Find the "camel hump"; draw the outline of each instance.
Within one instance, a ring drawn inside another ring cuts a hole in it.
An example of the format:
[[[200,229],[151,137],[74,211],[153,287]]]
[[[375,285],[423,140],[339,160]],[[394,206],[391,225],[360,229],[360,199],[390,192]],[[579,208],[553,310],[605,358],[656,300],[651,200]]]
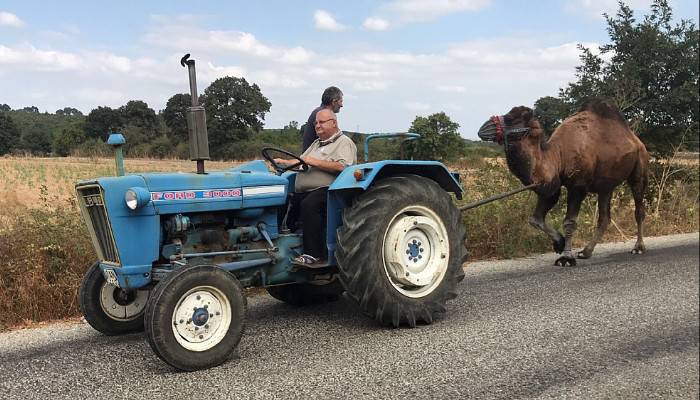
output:
[[[587,111],[591,112],[602,118],[615,120],[621,123],[625,126],[628,126],[627,122],[618,107],[613,104],[610,100],[602,98],[592,98],[584,102],[578,112]]]

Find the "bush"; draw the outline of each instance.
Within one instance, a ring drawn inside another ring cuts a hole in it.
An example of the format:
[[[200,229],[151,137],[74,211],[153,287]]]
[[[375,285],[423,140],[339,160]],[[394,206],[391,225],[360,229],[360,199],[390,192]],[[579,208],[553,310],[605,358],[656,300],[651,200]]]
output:
[[[16,209],[5,230],[0,230],[0,252],[3,256],[0,260],[0,328],[27,321],[38,321],[77,316],[79,312],[77,293],[79,283],[85,270],[96,258],[87,230],[79,213],[74,200],[62,201],[57,197],[48,198],[46,185],[41,187],[41,206],[36,209]]]

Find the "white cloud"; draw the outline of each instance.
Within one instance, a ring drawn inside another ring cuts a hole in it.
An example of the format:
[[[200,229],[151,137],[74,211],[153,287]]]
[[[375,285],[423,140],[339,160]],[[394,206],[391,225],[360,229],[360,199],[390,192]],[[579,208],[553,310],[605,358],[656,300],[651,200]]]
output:
[[[389,85],[389,81],[364,81],[352,80],[352,88],[357,91],[364,92],[369,92],[384,91]]]
[[[17,46],[12,48],[0,45],[0,67],[7,66],[13,66],[33,70],[54,71],[77,70],[82,68],[84,63],[81,57],[75,54],[66,52],[47,50],[41,50],[29,45],[25,45]]]
[[[315,26],[317,29],[336,32],[343,31],[347,29],[347,27],[337,22],[335,18],[329,12],[322,10],[316,10],[313,17]]]
[[[581,13],[585,14],[587,17],[602,18],[604,13],[610,15],[614,15],[617,11],[619,7],[618,0],[567,0],[564,5],[564,10],[570,13],[576,14]],[[643,9],[648,9],[652,1],[650,0],[626,0],[625,4],[631,8],[636,10]]]
[[[364,20],[363,26],[365,29],[377,31],[383,31],[389,29],[389,22],[385,19],[374,17],[370,17]]]
[[[430,104],[419,102],[407,102],[403,104],[405,108],[410,110],[420,112],[424,112],[430,110],[431,106]]]
[[[553,70],[561,70],[572,71],[575,66],[579,64],[579,58],[580,52],[577,47],[577,43],[572,42],[554,46],[544,47],[538,45],[531,40],[510,38],[504,39],[476,40],[453,45],[448,49],[448,54],[455,59],[474,67],[479,67],[507,69],[515,68],[520,69]],[[588,47],[595,51],[599,45],[595,43],[583,43]]]
[[[441,16],[460,12],[473,11],[478,11],[490,5],[491,0],[395,0],[385,7],[392,13],[397,13],[400,20],[406,22],[416,22],[429,21]]]
[[[466,92],[466,88],[464,86],[456,85],[437,85],[437,90],[441,92],[454,93],[462,93]]]
[[[201,75],[207,80],[212,81],[219,78],[227,76],[240,77],[247,77],[248,75],[246,69],[239,66],[215,66],[210,61],[207,65],[209,70],[202,70],[203,74]]]
[[[8,26],[20,28],[19,27],[24,27],[25,23],[21,19],[14,14],[7,12],[0,11],[0,26]]]
[[[309,62],[314,56],[313,52],[307,50],[302,47],[295,47],[290,49],[284,50],[281,59],[282,62],[290,64],[304,64]]]

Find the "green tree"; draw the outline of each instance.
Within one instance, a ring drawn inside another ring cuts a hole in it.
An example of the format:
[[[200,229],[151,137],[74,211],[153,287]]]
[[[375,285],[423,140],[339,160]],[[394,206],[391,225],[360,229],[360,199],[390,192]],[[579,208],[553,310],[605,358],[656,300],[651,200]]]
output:
[[[173,143],[175,145],[188,140],[188,135],[187,116],[186,114],[187,108],[191,106],[191,94],[176,94],[167,101],[166,107],[161,113],[164,122],[168,129],[167,134]]]
[[[83,113],[75,108],[69,107],[65,107],[62,109],[56,110],[55,114],[57,115],[64,116],[83,116]]]
[[[12,110],[10,106],[6,104],[0,104],[0,112],[7,112]]]
[[[10,151],[18,146],[20,138],[20,133],[12,118],[8,115],[4,113],[0,113],[0,155],[3,155],[10,152]]]
[[[170,139],[166,135],[162,135],[153,140],[150,146],[149,152],[151,157],[159,158],[161,159],[172,155],[175,151],[175,147]]]
[[[20,147],[36,155],[45,155],[51,152],[52,138],[50,132],[41,129],[37,126],[22,133],[20,141]]]
[[[700,101],[698,93],[699,63],[698,54],[699,32],[694,23],[685,19],[672,25],[672,10],[666,0],[654,0],[649,13],[639,22],[635,19],[633,11],[621,1],[616,17],[605,15],[610,42],[600,47],[600,54],[594,54],[591,50],[581,46],[581,64],[576,70],[577,81],[562,90],[560,96],[574,109],[590,96],[602,96],[610,98],[618,105],[640,137],[651,150],[661,154],[667,153],[690,137],[697,143],[697,135],[700,110]]]
[[[39,109],[35,106],[28,106],[23,108],[19,111],[21,111],[29,113],[39,113]]]
[[[106,141],[110,132],[121,129],[123,125],[120,112],[109,107],[105,107],[99,106],[87,115],[85,123],[85,130],[87,138],[94,138]]]
[[[546,96],[539,99],[535,102],[535,114],[541,123],[546,134],[549,136],[564,119],[569,116],[571,111],[567,103],[562,100],[562,99],[550,96]]]
[[[460,125],[452,121],[443,111],[426,117],[416,116],[408,132],[417,133],[421,136],[419,140],[407,142],[406,151],[407,156],[414,159],[435,160],[453,160],[459,157],[464,148],[464,142],[457,130]]]
[[[251,131],[258,131],[262,130],[265,113],[270,111],[271,104],[267,98],[261,93],[260,89],[256,84],[250,85],[244,78],[224,77],[216,80],[205,90],[202,99],[207,115],[207,127],[212,157],[220,157],[222,150],[235,141],[245,141],[250,137]]]
[[[84,126],[81,124],[75,124],[61,130],[54,138],[53,143],[53,152],[57,155],[62,156],[66,156],[70,155],[72,151],[80,147],[87,139],[85,133]]]
[[[159,122],[154,110],[148,107],[147,103],[139,100],[132,100],[118,109],[123,125],[120,131],[124,134],[126,141],[125,149],[127,152],[131,149],[142,144],[147,145],[151,143],[160,133]],[[145,149],[149,146],[140,146],[137,152],[140,156],[147,156]]]

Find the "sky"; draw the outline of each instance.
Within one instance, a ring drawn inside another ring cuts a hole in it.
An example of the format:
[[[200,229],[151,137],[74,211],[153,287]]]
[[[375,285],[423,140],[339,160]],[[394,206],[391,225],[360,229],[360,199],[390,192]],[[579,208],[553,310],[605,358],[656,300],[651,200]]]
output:
[[[476,130],[490,115],[503,114],[516,105],[532,106],[540,96],[557,96],[559,89],[574,80],[575,66],[579,64],[578,43],[594,48],[609,41],[603,13],[615,14],[616,0],[476,0],[234,1],[71,1],[0,1],[0,101],[15,109],[35,105],[44,113],[72,106],[86,114],[98,106],[118,107],[130,100],[142,100],[158,112],[173,94],[189,92],[188,75],[178,62],[186,52],[196,61],[200,94],[216,78],[227,76],[243,77],[250,83],[256,83],[273,105],[265,118],[265,128],[280,128],[292,121],[304,122],[327,86],[338,86],[344,93],[344,107],[338,116],[341,129],[368,133],[407,131],[415,117],[443,111],[460,126],[461,136],[476,140]],[[698,25],[698,0],[670,0],[675,19],[690,19]],[[649,9],[650,0],[626,0],[640,19]]]

